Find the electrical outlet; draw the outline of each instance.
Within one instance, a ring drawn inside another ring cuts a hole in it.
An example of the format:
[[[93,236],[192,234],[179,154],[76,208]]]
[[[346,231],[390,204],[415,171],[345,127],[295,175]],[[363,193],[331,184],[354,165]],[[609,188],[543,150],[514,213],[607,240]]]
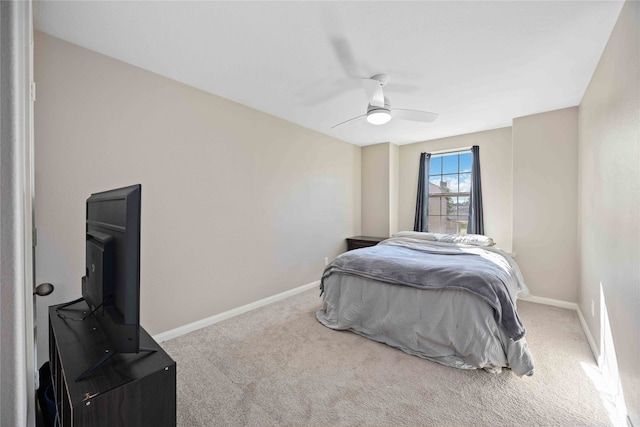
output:
[[[593,299],[591,301],[591,311],[592,317],[595,317],[595,303]]]
[[[328,258],[328,257],[324,257],[324,265],[327,266],[328,266],[329,261]]]

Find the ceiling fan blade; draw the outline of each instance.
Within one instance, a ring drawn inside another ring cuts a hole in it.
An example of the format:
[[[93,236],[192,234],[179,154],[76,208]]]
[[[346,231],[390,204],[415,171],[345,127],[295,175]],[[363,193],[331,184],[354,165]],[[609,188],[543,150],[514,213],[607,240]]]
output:
[[[392,111],[392,116],[399,119],[420,122],[432,122],[438,118],[438,114],[424,111],[407,109],[398,109],[394,108]]]
[[[358,78],[358,67],[356,63],[355,56],[348,41],[342,37],[334,36],[329,38],[333,48],[334,52],[347,77],[352,78]]]
[[[371,79],[362,79],[364,89],[370,104],[373,106],[384,107],[384,96],[381,83],[377,80]]]
[[[331,127],[331,129],[335,128],[342,125],[358,119],[362,118],[366,116],[366,114],[365,114],[347,120],[337,124]]]

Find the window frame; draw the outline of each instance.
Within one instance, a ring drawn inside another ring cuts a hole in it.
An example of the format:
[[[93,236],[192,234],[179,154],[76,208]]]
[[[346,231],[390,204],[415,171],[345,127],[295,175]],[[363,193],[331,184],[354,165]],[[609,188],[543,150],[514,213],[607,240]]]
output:
[[[442,218],[447,218],[447,220],[456,223],[456,228],[455,233],[460,234],[466,234],[468,229],[468,215],[464,221],[460,221],[458,211],[460,206],[458,197],[467,197],[467,207],[470,203],[471,185],[469,185],[469,191],[460,191],[460,179],[461,175],[469,175],[471,180],[473,157],[471,149],[463,149],[454,151],[438,153],[431,156],[430,160],[429,176],[427,177],[428,185],[437,185],[431,182],[433,177],[440,177],[440,188],[442,192],[436,193],[428,192],[428,198],[427,202],[431,208],[431,201],[438,199],[439,213],[435,214],[429,209],[427,221],[427,230],[431,232],[450,234],[452,229],[443,228]],[[443,178],[447,176],[455,176],[457,179],[458,187],[456,192],[445,192],[442,186]],[[448,173],[444,173],[444,157],[457,156],[457,172]],[[450,215],[448,207],[443,209],[443,198],[456,198],[456,214]],[[461,171],[461,155],[465,154],[471,155],[471,168],[467,171]],[[441,162],[440,172],[436,174],[432,174],[431,163],[436,158],[442,159]],[[438,230],[432,229],[432,218],[438,217]]]

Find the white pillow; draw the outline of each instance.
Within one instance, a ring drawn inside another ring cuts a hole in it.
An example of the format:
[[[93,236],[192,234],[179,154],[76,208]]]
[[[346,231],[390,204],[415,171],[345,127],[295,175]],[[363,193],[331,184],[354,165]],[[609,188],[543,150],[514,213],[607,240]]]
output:
[[[495,244],[492,238],[483,235],[471,234],[449,234],[445,235],[441,235],[437,240],[441,242],[452,243],[458,243],[474,245],[479,246],[494,246]]]
[[[444,236],[443,234],[437,233],[422,232],[410,231],[399,231],[401,232],[394,233],[391,237],[403,237],[419,239],[431,241],[437,241],[439,237]]]

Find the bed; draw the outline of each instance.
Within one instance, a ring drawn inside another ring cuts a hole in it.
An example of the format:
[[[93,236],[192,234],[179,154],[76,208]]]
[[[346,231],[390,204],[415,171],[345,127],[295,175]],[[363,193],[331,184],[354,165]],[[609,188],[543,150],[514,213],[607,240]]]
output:
[[[497,374],[507,367],[519,376],[533,375],[534,365],[525,337],[525,330],[516,310],[516,297],[527,295],[528,291],[518,267],[509,254],[493,246],[493,241],[489,237],[473,235],[445,235],[433,233],[401,232],[375,246],[349,251],[339,256],[326,267],[321,282],[323,307],[316,312],[316,317],[323,325],[336,330],[348,330],[368,338],[397,348],[405,352],[448,366],[464,369],[482,369]]]

